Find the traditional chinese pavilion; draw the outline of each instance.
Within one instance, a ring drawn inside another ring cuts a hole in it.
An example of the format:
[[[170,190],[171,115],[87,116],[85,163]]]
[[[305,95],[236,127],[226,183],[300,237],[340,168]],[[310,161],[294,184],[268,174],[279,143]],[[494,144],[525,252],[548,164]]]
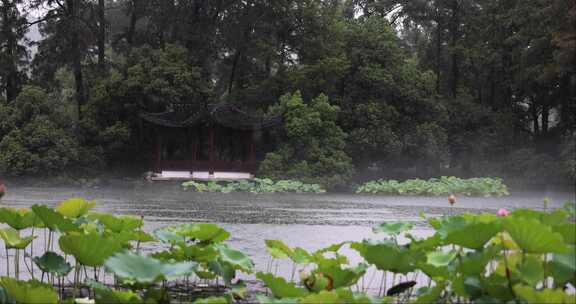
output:
[[[264,154],[263,141],[267,129],[282,122],[280,117],[268,118],[254,116],[243,111],[234,105],[226,103],[199,107],[189,104],[172,104],[169,110],[159,113],[141,113],[140,117],[145,123],[146,133],[152,136],[154,149],[152,169],[153,173],[152,179],[160,180],[169,179],[235,179],[250,178],[258,168],[258,161],[262,159]]]

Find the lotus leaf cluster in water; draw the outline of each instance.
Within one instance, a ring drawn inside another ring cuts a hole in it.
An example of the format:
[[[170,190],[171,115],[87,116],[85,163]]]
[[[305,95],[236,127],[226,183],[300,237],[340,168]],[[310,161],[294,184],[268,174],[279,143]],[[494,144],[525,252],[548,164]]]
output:
[[[310,251],[300,247],[292,248],[280,240],[265,240],[271,260],[264,271],[257,272],[255,276],[271,293],[257,294],[253,300],[263,303],[574,303],[576,280],[576,213],[572,205],[546,212],[525,209],[487,214],[467,214],[427,219],[435,234],[422,239],[411,236],[412,222],[386,222],[374,227],[377,238],[338,243],[315,251]],[[94,202],[71,198],[55,208],[36,204],[30,209],[0,208],[0,221],[10,227],[0,228],[0,233],[5,249],[14,251],[13,261],[6,255],[6,276],[0,278],[0,303],[168,303],[176,298],[171,295],[170,282],[183,281],[189,297],[185,300],[197,303],[229,303],[244,299],[247,289],[237,277],[238,272],[253,273],[255,266],[249,256],[225,243],[231,236],[229,232],[214,223],[186,223],[157,229],[150,235],[142,230],[143,218],[92,212]],[[20,265],[20,253],[33,245],[38,232],[43,230],[47,235],[43,255],[34,257],[24,254],[25,265],[36,266],[43,272],[41,278],[35,278],[33,270],[29,281],[19,281],[17,267],[11,272],[8,265]],[[205,282],[222,282],[225,286],[222,296],[203,297],[196,294],[197,287],[190,277]],[[369,268],[381,274],[378,292],[367,292],[364,284]],[[281,277],[272,271],[274,261],[285,260],[293,265],[291,277]],[[139,251],[141,242],[160,242],[164,248],[146,255]],[[53,288],[56,278],[60,287],[67,280],[72,282],[72,298]],[[351,264],[343,249],[353,250],[362,258],[362,262]],[[112,274],[118,284],[113,287],[105,285],[100,273]],[[90,290],[90,298],[76,298],[79,288]],[[92,269],[93,278],[88,276],[86,269]]]
[[[430,195],[435,196],[453,194],[458,194],[468,196],[483,196],[487,197],[494,196],[498,197],[508,195],[508,191],[507,187],[500,178],[478,178],[462,179],[455,177],[449,177],[443,176],[439,178],[432,178],[428,180],[415,179],[411,179],[401,182],[394,180],[382,180],[370,181],[358,187],[356,193],[382,194],[405,195]]]
[[[192,190],[198,192],[215,192],[228,193],[235,192],[266,193],[325,193],[326,191],[320,184],[308,184],[294,180],[282,180],[276,181],[266,178],[253,178],[255,179],[230,182],[219,182],[219,183],[212,181],[206,183],[193,181],[184,182],[182,185],[185,190]]]

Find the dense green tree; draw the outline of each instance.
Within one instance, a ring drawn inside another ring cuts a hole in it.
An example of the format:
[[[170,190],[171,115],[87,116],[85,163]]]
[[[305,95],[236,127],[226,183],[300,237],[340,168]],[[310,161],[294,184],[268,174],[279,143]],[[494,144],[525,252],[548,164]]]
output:
[[[329,103],[327,96],[321,95],[315,98],[308,104],[303,102],[300,92],[288,94],[281,97],[278,105],[270,111],[275,114],[281,114],[284,121],[278,135],[281,142],[275,151],[267,154],[260,167],[260,173],[264,176],[276,179],[292,178],[311,183],[318,183],[330,188],[345,186],[354,171],[350,157],[344,152],[345,142],[347,135],[337,124],[339,108]]]
[[[78,145],[75,139],[66,129],[70,118],[62,116],[58,111],[61,106],[58,101],[53,100],[41,89],[37,87],[24,87],[14,102],[12,106],[0,105],[0,117],[6,118],[7,124],[2,124],[0,146],[0,172],[7,175],[37,174],[43,176],[55,173],[68,168],[78,161]]]
[[[26,49],[26,42],[25,35],[27,31],[27,25],[26,18],[18,7],[23,1],[3,0],[0,4],[0,86],[1,90],[0,95],[4,95],[9,103],[14,100],[18,94],[21,86],[25,77],[26,66],[24,65],[28,60],[28,53]]]

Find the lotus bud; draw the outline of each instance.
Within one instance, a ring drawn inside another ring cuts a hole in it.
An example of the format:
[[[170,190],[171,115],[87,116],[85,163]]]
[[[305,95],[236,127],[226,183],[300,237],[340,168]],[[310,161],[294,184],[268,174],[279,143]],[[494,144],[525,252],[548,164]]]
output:
[[[452,194],[448,197],[448,203],[449,201],[450,205],[454,205],[456,201],[456,197]]]
[[[509,215],[509,211],[507,209],[503,208],[499,208],[497,212],[497,215],[501,217],[505,217]]]

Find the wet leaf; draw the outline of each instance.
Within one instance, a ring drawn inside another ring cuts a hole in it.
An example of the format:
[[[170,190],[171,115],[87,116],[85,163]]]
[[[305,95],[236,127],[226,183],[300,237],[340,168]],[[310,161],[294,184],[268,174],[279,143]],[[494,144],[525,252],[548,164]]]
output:
[[[576,295],[569,295],[564,291],[560,289],[550,289],[536,290],[531,287],[527,286],[516,285],[514,288],[515,293],[521,298],[525,300],[528,304],[543,304],[547,303],[554,304],[571,304],[576,303]]]
[[[52,286],[34,280],[26,281],[18,281],[14,279],[6,277],[2,277],[0,280],[0,284],[17,303],[36,304],[54,304],[58,303],[58,297],[56,292]]]
[[[357,250],[360,254],[368,263],[372,264],[380,270],[406,274],[407,273],[413,271],[415,268],[413,256],[411,251],[405,248],[402,248],[390,243],[373,243],[365,241],[361,243],[353,243],[350,248]]]
[[[512,238],[521,249],[528,253],[565,253],[569,250],[561,234],[552,231],[550,227],[545,225],[534,219],[515,218],[509,217],[504,221],[504,229],[509,233]]]
[[[66,200],[62,202],[56,207],[56,211],[61,214],[69,218],[77,218],[87,213],[91,209],[96,206],[96,201],[88,201],[82,198],[72,198]]]
[[[34,226],[35,221],[39,221],[31,210],[23,208],[23,209],[8,208],[4,207],[5,208],[0,208],[0,223],[5,223],[14,229],[18,230],[22,230]]]
[[[236,269],[242,270],[247,273],[251,273],[254,267],[254,263],[247,255],[240,251],[230,248],[226,245],[218,245],[217,248],[220,254],[220,258],[225,262],[229,263]]]
[[[74,232],[80,231],[78,227],[69,219],[64,217],[63,215],[44,205],[33,205],[31,209],[33,210],[36,215],[40,218],[47,228],[53,231],[57,230],[61,232]]]
[[[190,262],[172,263],[164,263],[154,258],[132,253],[117,253],[106,261],[105,265],[108,270],[124,280],[141,283],[154,283],[166,279],[168,280],[191,274],[193,273],[196,266],[196,264]]]
[[[184,224],[176,226],[169,227],[168,229],[172,231],[178,235],[189,239],[193,239],[201,242],[205,242],[218,243],[224,241],[230,237],[230,233],[223,229],[217,225],[212,223],[196,223],[192,224]]]
[[[64,276],[68,274],[72,269],[71,265],[65,261],[63,257],[53,252],[49,251],[44,253],[42,257],[34,257],[33,260],[36,264],[43,272],[55,274],[59,276]]]
[[[438,267],[445,267],[449,265],[454,259],[458,254],[456,251],[451,251],[447,252],[441,251],[434,251],[436,252],[431,252],[427,253],[427,263],[433,266]]]
[[[283,242],[279,240],[265,240],[265,243],[268,251],[270,255],[274,258],[278,259],[282,259],[287,258],[293,255],[293,253],[292,249]]]
[[[121,243],[113,239],[104,237],[95,233],[91,233],[89,234],[71,234],[60,236],[59,243],[60,247],[63,252],[73,255],[80,264],[87,266],[91,266],[95,267],[103,265],[106,260],[115,253],[121,250]]]
[[[95,298],[96,304],[140,304],[144,302],[140,296],[132,291],[119,291],[111,289],[99,283],[94,283],[90,286],[95,290]]]
[[[292,283],[288,283],[284,278],[279,277],[275,277],[269,273],[258,272],[256,275],[257,278],[263,281],[266,286],[271,290],[273,295],[278,298],[299,298],[307,295],[309,292],[305,289],[297,287]]]
[[[0,229],[0,237],[4,241],[7,248],[14,249],[24,249],[33,241],[36,236],[20,237],[19,232],[11,227],[7,227],[9,228]]]

